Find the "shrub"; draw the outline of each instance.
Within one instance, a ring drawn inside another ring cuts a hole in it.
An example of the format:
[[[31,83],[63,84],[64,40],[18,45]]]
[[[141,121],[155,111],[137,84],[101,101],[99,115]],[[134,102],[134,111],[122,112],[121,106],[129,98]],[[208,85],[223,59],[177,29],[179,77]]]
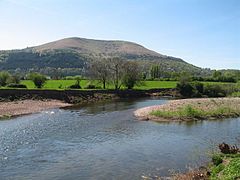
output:
[[[177,84],[177,89],[182,96],[185,97],[192,97],[192,96],[194,93],[194,87],[190,84],[192,83],[187,82],[181,83],[181,82]]]
[[[223,162],[223,160],[220,155],[215,154],[215,155],[212,156],[212,160],[213,164],[217,166]]]
[[[204,91],[204,87],[203,83],[195,82],[194,81],[193,85],[195,89],[197,94],[202,95]]]
[[[85,89],[98,89],[99,87],[94,86],[96,85],[88,84],[89,85],[85,86]]]
[[[68,87],[71,89],[81,89],[81,86],[79,84],[75,84]]]
[[[224,90],[223,86],[214,84],[209,84],[205,86],[204,89],[204,94],[208,96],[209,97],[223,97],[227,95],[226,90]]]
[[[198,118],[202,117],[203,112],[200,111],[194,108],[190,105],[185,106],[187,107],[183,107],[185,108],[180,112],[184,114],[183,115],[187,116],[188,117]]]
[[[10,76],[7,80],[7,84],[19,84],[21,79],[21,77],[20,76],[15,74],[15,75]]]
[[[27,88],[27,86],[23,84],[18,84],[10,83],[12,84],[8,84],[7,87],[12,88]]]
[[[0,86],[6,86],[7,82],[7,80],[11,77],[9,73],[5,71],[1,72],[0,73]]]
[[[37,88],[42,88],[45,83],[47,79],[46,76],[43,75],[38,73],[30,73],[29,75],[28,73],[28,78],[33,81],[33,82]]]

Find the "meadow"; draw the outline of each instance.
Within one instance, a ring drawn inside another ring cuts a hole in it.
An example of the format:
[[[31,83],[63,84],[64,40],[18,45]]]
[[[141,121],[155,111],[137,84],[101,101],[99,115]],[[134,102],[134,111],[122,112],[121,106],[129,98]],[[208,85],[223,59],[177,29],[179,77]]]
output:
[[[164,88],[176,88],[177,82],[178,81],[144,81],[139,84],[139,85],[134,87],[134,89],[143,90],[153,89]],[[42,89],[53,89],[62,90],[70,88],[68,87],[76,83],[76,80],[47,80],[45,84]],[[86,88],[89,84],[94,85],[99,89],[101,89],[102,85],[102,84],[97,81],[89,80],[81,80],[80,83],[82,89],[88,89]],[[36,89],[35,85],[34,84],[31,80],[24,80],[20,83],[26,85],[28,89]],[[226,85],[235,84],[233,83],[212,82],[202,82],[205,84],[213,84]],[[107,84],[107,89],[114,89],[114,88],[113,84]],[[124,87],[121,88],[124,89]]]

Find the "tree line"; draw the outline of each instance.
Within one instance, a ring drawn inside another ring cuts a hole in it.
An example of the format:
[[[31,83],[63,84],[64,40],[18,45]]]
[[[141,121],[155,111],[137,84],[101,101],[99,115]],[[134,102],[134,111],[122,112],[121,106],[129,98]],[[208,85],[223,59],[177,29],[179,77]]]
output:
[[[113,58],[109,58],[99,59],[95,60],[89,64],[88,71],[88,76],[93,79],[95,80],[99,80],[102,84],[103,89],[106,89],[106,85],[111,83],[113,84],[115,89],[117,90],[121,88],[123,86],[129,89],[131,89],[142,80],[141,77],[141,69],[138,63],[133,61],[125,61],[117,57]]]
[[[206,81],[229,82],[237,82],[240,78],[240,71],[236,70],[237,71],[212,71],[212,75],[206,77],[198,76],[194,76],[188,72],[182,72],[180,73],[168,70],[163,70],[159,64],[153,65],[149,68],[149,73],[146,73],[146,67],[143,67],[142,64],[137,61],[130,61],[122,59],[118,57],[114,57],[112,58],[98,58],[88,62],[85,72],[85,77],[101,83],[103,89],[106,89],[109,84],[113,85],[116,90],[124,87],[128,89],[132,89],[135,85],[139,85],[145,80],[168,80],[181,81],[181,77],[187,77],[193,81]],[[57,70],[53,76],[47,78],[45,75],[35,72],[31,72],[24,76],[24,75],[16,73],[12,74],[12,75],[5,71],[0,72],[0,86],[4,86],[16,88],[26,88],[20,84],[20,80],[27,79],[32,80],[37,88],[42,88],[47,80],[48,79],[62,79]],[[68,88],[70,88],[81,89],[80,82],[82,76],[73,77],[76,81],[76,83]],[[95,89],[95,86],[90,84],[89,87],[91,89]],[[170,76],[172,78],[165,79]],[[65,77],[66,80],[70,77]]]

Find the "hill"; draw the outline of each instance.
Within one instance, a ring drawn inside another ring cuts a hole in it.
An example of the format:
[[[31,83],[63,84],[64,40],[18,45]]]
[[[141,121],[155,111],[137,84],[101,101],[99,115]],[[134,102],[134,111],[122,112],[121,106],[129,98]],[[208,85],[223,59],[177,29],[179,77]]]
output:
[[[115,41],[95,40],[75,37],[73,38],[68,38],[33,47],[17,50],[0,51],[0,70],[7,70],[21,72],[27,72],[31,70],[38,71],[47,74],[56,73],[56,71],[65,75],[84,74],[87,64],[92,60],[97,58],[112,57],[119,57],[126,60],[139,61],[144,67],[145,71],[149,71],[150,66],[154,64],[159,64],[163,72],[164,71],[175,72],[186,71],[191,72],[197,75],[202,74],[208,71],[190,64],[179,58],[163,55],[148,49],[136,43],[125,41]]]

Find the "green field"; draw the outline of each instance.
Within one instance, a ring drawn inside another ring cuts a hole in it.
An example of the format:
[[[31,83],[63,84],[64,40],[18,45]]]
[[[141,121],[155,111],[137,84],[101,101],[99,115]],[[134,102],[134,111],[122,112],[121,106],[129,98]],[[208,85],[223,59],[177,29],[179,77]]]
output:
[[[142,85],[134,87],[134,89],[140,89],[144,90],[145,89],[164,88],[175,88],[177,83],[176,81],[146,81],[142,83],[140,84]],[[48,80],[42,89],[68,89],[68,87],[74,84],[75,84],[76,80]],[[85,80],[81,80],[80,84],[82,88],[84,88],[89,84],[93,84],[97,87],[101,88],[101,83],[100,83],[96,81]],[[24,80],[20,83],[26,85],[28,89],[36,89],[36,88],[33,82],[29,80]],[[114,89],[114,87],[112,84],[108,84],[107,87],[107,89]]]
[[[134,89],[145,90],[149,89],[166,88],[175,88],[177,84],[177,81],[145,81],[140,84],[142,85],[135,86]],[[54,89],[61,90],[68,89],[68,87],[74,84],[75,84],[76,80],[48,80],[42,89]],[[81,80],[80,84],[82,88],[82,89],[86,89],[86,87],[88,84],[92,84],[101,89],[102,85],[102,84],[97,81],[83,80]],[[34,84],[31,80],[24,80],[20,83],[26,85],[28,89],[37,89]],[[202,82],[205,84],[215,84],[226,85],[233,84],[235,83],[230,83],[212,82]],[[108,84],[107,87],[107,89],[114,89],[114,87],[112,84]],[[124,87],[121,88],[124,89]]]

